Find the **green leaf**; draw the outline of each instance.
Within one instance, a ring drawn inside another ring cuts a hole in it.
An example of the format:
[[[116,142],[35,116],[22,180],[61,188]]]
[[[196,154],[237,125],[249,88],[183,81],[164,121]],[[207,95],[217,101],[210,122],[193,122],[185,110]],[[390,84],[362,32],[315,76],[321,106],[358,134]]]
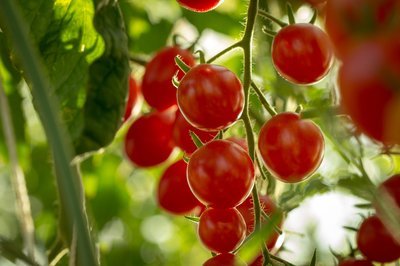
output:
[[[190,221],[195,222],[193,223],[198,223],[200,218],[195,216],[183,216]]]
[[[316,264],[316,251],[317,251],[315,248],[313,255],[312,260],[311,258],[310,266],[315,266]]]

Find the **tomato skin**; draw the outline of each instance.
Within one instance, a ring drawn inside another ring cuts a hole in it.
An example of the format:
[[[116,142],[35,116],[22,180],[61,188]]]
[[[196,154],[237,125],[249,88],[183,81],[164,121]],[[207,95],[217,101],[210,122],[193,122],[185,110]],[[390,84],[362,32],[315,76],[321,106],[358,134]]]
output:
[[[133,164],[139,167],[149,167],[157,165],[168,159],[174,148],[174,144],[172,138],[172,127],[175,116],[175,109],[170,109],[162,112],[153,112],[142,116],[135,120],[129,128],[125,137],[124,145],[126,155]]]
[[[185,161],[179,160],[167,168],[160,179],[158,184],[157,197],[159,206],[165,210],[172,214],[178,215],[182,215],[187,214],[191,212],[196,208],[202,205],[195,197],[191,191],[187,182],[187,165]]]
[[[400,54],[398,49],[400,46],[398,42],[389,40],[376,39],[365,43],[353,51],[353,53],[344,59],[338,75],[338,82],[341,99],[341,106],[344,112],[349,115],[354,123],[361,132],[372,138],[385,144],[400,144],[400,110],[399,106],[400,102]]]
[[[245,221],[247,230],[246,231],[246,235],[248,235],[254,231],[254,206],[251,194],[243,203],[236,207],[237,209],[242,215]],[[273,215],[281,215],[280,211],[272,200],[266,195],[259,195],[260,204],[265,213],[270,216]],[[280,234],[274,230],[271,234],[266,241],[267,248],[270,250],[273,249]],[[281,226],[283,218],[281,216],[280,222],[277,226]],[[262,217],[262,224],[268,223]]]
[[[350,259],[346,259],[340,262],[338,266],[373,266],[372,262],[371,262],[367,260],[363,260],[359,259],[349,258]]]
[[[390,195],[399,207],[400,207],[400,174],[396,175],[395,175],[384,181],[378,188],[378,190],[383,190]]]
[[[274,38],[271,53],[274,66],[278,73],[287,80],[295,84],[306,85],[314,83],[319,81],[327,74],[331,67],[333,60],[333,48],[330,42],[328,35],[319,28],[309,23],[299,23],[287,26],[281,29]]]
[[[241,260],[241,259],[234,255],[230,253],[223,253],[211,258],[204,263],[203,266],[245,266],[248,265]]]
[[[203,130],[212,131],[220,130],[226,128],[235,122],[240,116],[244,108],[244,94],[241,82],[233,72],[222,66],[207,64],[201,64],[192,68],[184,77],[181,81],[178,90],[177,98],[179,107],[185,119],[195,127]]]
[[[351,53],[353,49],[366,40],[379,35],[396,35],[400,28],[400,20],[398,14],[400,11],[400,5],[398,0],[354,0],[350,1],[344,0],[327,1],[325,28],[335,46],[335,52],[340,59]]]
[[[140,93],[140,87],[135,80],[131,77],[129,79],[129,87],[128,98],[126,104],[124,118],[123,120],[124,122],[129,119],[136,104],[138,100]]]
[[[239,212],[235,208],[221,209],[207,208],[200,217],[198,228],[198,234],[201,241],[206,248],[216,253],[226,253],[235,250],[243,241],[245,237],[246,227],[244,219]]]
[[[305,179],[313,173],[319,166],[322,161],[324,153],[324,139],[321,130],[310,120],[302,120],[297,113],[288,112],[284,112],[273,117],[264,124],[260,131],[259,135],[258,146],[260,153],[265,165],[273,175],[282,181],[290,183],[299,182]]]
[[[172,106],[176,105],[176,88],[173,86],[172,79],[178,70],[178,79],[183,78],[183,73],[175,63],[175,58],[178,54],[186,64],[190,66],[195,65],[195,60],[190,51],[173,46],[175,47],[166,47],[157,52],[151,60],[146,66],[146,67],[142,82],[142,93],[147,103],[154,108],[161,111],[167,109]]]
[[[173,128],[173,139],[176,145],[177,146],[182,149],[185,153],[189,155],[193,153],[197,148],[192,139],[190,135],[190,131],[196,134],[204,144],[212,140],[216,136],[218,132],[212,132],[199,130],[188,123],[179,110],[178,109],[176,117]]]
[[[378,217],[374,215],[365,219],[362,223],[357,233],[357,240],[358,248],[365,257],[366,258],[372,261],[381,262],[390,262],[400,258],[400,246],[393,238],[391,233],[387,231],[387,230],[381,221]]]
[[[196,12],[206,12],[210,11],[214,9],[224,1],[222,0],[200,0],[202,1],[196,0],[177,0],[178,3],[183,7],[189,10]]]
[[[227,140],[235,143],[242,147],[242,148],[248,152],[248,147],[247,140],[245,138],[241,138],[233,136],[234,137],[230,137],[225,140]]]
[[[230,208],[238,205],[245,200],[250,193],[255,181],[255,177],[254,166],[247,152],[235,143],[225,140],[214,140],[201,147],[192,154],[188,166],[188,183],[193,193],[204,205],[216,208]]]

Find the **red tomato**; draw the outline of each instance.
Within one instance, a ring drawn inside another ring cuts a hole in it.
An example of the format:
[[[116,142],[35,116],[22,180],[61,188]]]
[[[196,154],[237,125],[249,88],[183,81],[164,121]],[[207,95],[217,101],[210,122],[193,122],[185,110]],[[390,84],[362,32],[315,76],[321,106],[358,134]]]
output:
[[[188,123],[179,110],[178,109],[177,113],[173,128],[173,139],[176,145],[188,154],[192,154],[197,148],[192,139],[190,135],[190,131],[196,134],[204,144],[210,141],[215,137],[218,132],[211,132],[199,130]]]
[[[237,206],[247,198],[254,184],[255,179],[254,166],[247,152],[235,143],[224,140],[215,140],[206,144],[194,152],[191,157],[188,166],[188,180],[190,188],[196,197],[205,205],[217,208],[228,208]]]
[[[211,10],[216,8],[217,6],[223,2],[223,0],[200,0],[202,1],[196,0],[177,0],[178,3],[183,7],[192,11],[199,12],[207,12]]]
[[[242,215],[245,221],[247,230],[246,233],[248,235],[254,231],[254,206],[251,194],[243,203],[236,207],[237,209]],[[270,216],[276,214],[280,214],[278,209],[273,201],[266,195],[259,195],[259,200],[262,208],[266,214]],[[274,230],[267,240],[266,244],[269,250],[273,249],[278,238],[279,234]],[[269,222],[262,218],[263,224]],[[278,226],[281,226],[282,220],[281,221]]]
[[[346,259],[340,262],[338,266],[373,266],[372,262],[371,262],[367,260],[351,258],[347,259]]]
[[[357,240],[358,248],[364,256],[368,259],[372,261],[381,262],[391,262],[400,258],[400,246],[393,238],[391,233],[387,231],[383,224],[377,216],[371,216],[363,221],[357,233]]]
[[[235,143],[242,147],[242,148],[248,152],[248,148],[247,141],[245,138],[234,137],[230,137],[225,140],[227,140]]]
[[[173,150],[174,146],[172,138],[172,128],[175,116],[175,109],[162,112],[153,112],[140,117],[132,123],[125,137],[125,153],[133,164],[140,167],[147,167],[154,166],[163,162],[168,159]]]
[[[234,255],[230,253],[223,253],[211,258],[204,263],[203,266],[245,266],[248,265],[241,260],[241,259]]]
[[[179,79],[183,78],[183,73],[175,63],[175,58],[178,54],[187,65],[192,66],[195,64],[195,60],[190,51],[176,47],[165,47],[157,53],[147,65],[145,71],[142,82],[142,93],[147,103],[158,110],[164,110],[176,104],[176,89],[173,85],[172,80],[173,76],[179,71],[178,78]]]
[[[394,41],[387,40],[375,40],[363,44],[353,51],[354,52],[343,60],[343,64],[339,71],[338,82],[341,98],[341,105],[345,113],[349,115],[359,130],[370,137],[387,144],[400,144],[400,56],[399,49],[400,45]]]
[[[312,174],[319,166],[322,161],[324,153],[324,139],[321,130],[310,120],[302,120],[297,113],[285,112],[277,115],[268,120],[262,127],[259,135],[258,146],[260,153],[265,165],[274,176],[285,182],[292,183],[302,181]]]
[[[333,50],[328,35],[319,28],[309,23],[299,23],[287,26],[281,29],[274,38],[271,51],[273,63],[277,71],[282,77],[295,84],[305,85],[314,83],[322,79],[328,73],[333,61]]]
[[[396,175],[395,175],[386,180],[380,185],[378,189],[381,190],[385,190],[385,192],[389,194],[389,197],[390,195],[399,207],[400,207],[400,174]]]
[[[135,80],[131,77],[129,79],[129,90],[128,97],[125,109],[124,120],[124,122],[129,119],[132,113],[132,111],[136,104],[140,93],[140,87]]]
[[[400,18],[398,15],[400,11],[400,5],[398,0],[333,0],[327,2],[325,28],[335,46],[337,54],[340,58],[351,52],[354,47],[368,39],[380,35],[396,35],[400,29]]]
[[[206,64],[202,64],[194,67],[187,73],[181,81],[178,90],[178,104],[181,111],[186,120],[194,126],[200,129],[211,131],[221,130],[233,124],[240,116],[244,107],[244,94],[241,83],[235,74],[226,68],[221,66]]]
[[[168,167],[163,174],[159,182],[158,187],[158,202],[161,207],[165,210],[173,214],[179,215],[188,214],[196,208],[202,205],[195,197],[191,191],[188,184],[187,179],[186,170],[187,172],[187,164],[182,160],[180,160]]]
[[[244,220],[240,213],[235,208],[221,209],[207,208],[200,217],[198,228],[198,234],[201,241],[206,248],[216,253],[225,253],[233,251],[241,244],[245,237],[246,227]]]

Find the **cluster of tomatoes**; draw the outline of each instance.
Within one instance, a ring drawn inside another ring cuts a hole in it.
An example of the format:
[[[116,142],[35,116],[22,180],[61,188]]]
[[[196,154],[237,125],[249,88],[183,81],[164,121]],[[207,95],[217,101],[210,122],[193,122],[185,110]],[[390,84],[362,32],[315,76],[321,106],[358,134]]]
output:
[[[175,46],[162,48],[146,66],[141,86],[142,95],[152,111],[139,117],[129,126],[125,139],[125,152],[130,161],[138,167],[151,167],[166,161],[177,146],[185,153],[184,158],[174,163],[167,168],[160,179],[158,187],[158,201],[161,208],[175,215],[199,214],[198,229],[199,238],[206,248],[219,255],[208,260],[204,265],[237,265],[238,261],[233,253],[254,229],[254,206],[251,192],[255,184],[256,170],[248,150],[246,140],[236,137],[223,139],[223,133],[241,117],[246,101],[241,82],[235,74],[223,66],[204,63],[198,64],[190,51]],[[285,80],[300,85],[309,85],[319,81],[330,71],[335,53],[342,62],[339,73],[339,85],[343,108],[350,116],[361,132],[386,144],[400,144],[400,55],[399,50],[400,38],[391,34],[399,29],[398,0],[368,1],[329,0],[326,13],[326,26],[329,36],[317,27],[309,23],[294,23],[284,26],[274,37],[271,53],[275,69]],[[303,181],[319,167],[324,155],[324,137],[317,125],[293,112],[283,112],[271,117],[261,128],[257,139],[259,156],[270,173],[283,182],[292,183]],[[400,246],[391,236],[377,215],[366,219],[360,227],[357,237],[358,248],[368,260],[347,259],[339,265],[371,265],[370,261],[387,262],[400,258]],[[206,12],[216,7],[221,1],[199,1],[177,0],[184,7],[197,12]],[[267,217],[280,212],[268,195],[258,195],[263,216],[262,223],[268,223]],[[399,189],[400,176],[394,176],[382,185],[383,189],[395,198],[396,202],[400,207]],[[266,248],[273,249],[279,235],[275,230],[266,242]],[[251,265],[262,265],[263,259],[261,255]],[[128,100],[126,120],[132,107]],[[179,66],[174,62],[177,58],[185,67]],[[131,79],[131,88],[138,85]],[[371,24],[375,27],[364,27]]]

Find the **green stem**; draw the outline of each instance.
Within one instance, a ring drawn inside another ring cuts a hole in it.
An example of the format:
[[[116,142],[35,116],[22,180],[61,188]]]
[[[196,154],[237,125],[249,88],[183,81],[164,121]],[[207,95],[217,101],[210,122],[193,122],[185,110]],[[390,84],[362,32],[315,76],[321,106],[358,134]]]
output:
[[[54,95],[49,91],[52,87],[43,68],[37,51],[29,35],[27,26],[15,1],[11,0],[4,0],[0,2],[0,15],[1,25],[5,25],[4,29],[12,42],[17,56],[20,61],[22,68],[31,82],[32,95],[36,102],[36,107],[53,154],[56,171],[56,178],[60,201],[64,206],[71,231],[75,225],[77,232],[77,241],[80,253],[79,260],[80,265],[90,266],[98,264],[93,248],[86,218],[86,213],[83,212],[82,203],[79,199],[79,195],[75,184],[80,184],[80,178],[73,170],[70,164],[73,157],[71,142],[67,133],[65,125],[61,121],[58,102]]]
[[[229,46],[223,50],[218,53],[208,60],[207,61],[206,63],[210,64],[211,63],[226,53],[234,49],[242,46],[242,44],[240,40],[239,42],[235,42],[235,43]]]
[[[284,27],[288,26],[288,24],[278,19],[271,15],[267,12],[261,9],[258,10],[258,15],[260,15],[260,16],[265,18],[275,23],[281,27],[283,28]]]
[[[148,61],[142,57],[141,56],[131,55],[130,56],[129,60],[132,62],[145,67],[147,65]]]
[[[265,96],[262,92],[260,88],[259,88],[252,80],[251,85],[253,89],[256,93],[260,101],[263,106],[272,117],[278,113],[276,111],[268,101]]]

